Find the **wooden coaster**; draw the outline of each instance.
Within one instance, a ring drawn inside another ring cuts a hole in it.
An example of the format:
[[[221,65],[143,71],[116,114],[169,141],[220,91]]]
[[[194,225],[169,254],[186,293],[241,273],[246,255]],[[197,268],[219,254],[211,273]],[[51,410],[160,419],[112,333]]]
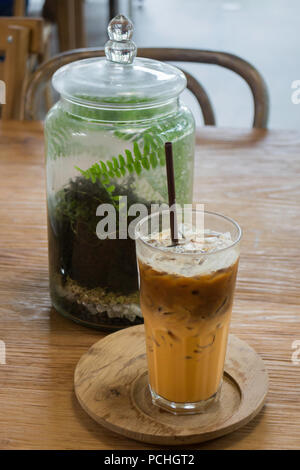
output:
[[[212,404],[205,413],[193,415],[174,415],[152,405],[148,384],[144,330],[143,324],[119,331],[107,336],[96,343],[80,358],[75,371],[75,393],[83,409],[95,420],[106,428],[136,440],[158,445],[174,445],[198,443],[218,437],[234,431],[248,422],[259,412],[265,403],[268,387],[268,377],[263,361],[249,345],[232,334],[229,338],[223,384],[219,403]]]

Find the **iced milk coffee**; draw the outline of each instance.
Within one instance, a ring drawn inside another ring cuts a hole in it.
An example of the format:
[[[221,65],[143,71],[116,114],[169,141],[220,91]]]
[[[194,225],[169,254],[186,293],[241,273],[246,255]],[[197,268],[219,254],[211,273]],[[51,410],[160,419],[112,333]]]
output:
[[[151,234],[140,226],[141,236],[137,241],[137,251],[140,279],[140,301],[145,324],[149,380],[153,402],[173,412],[195,412],[217,398],[221,387],[239,256],[240,229],[234,222],[217,214],[205,213],[204,232],[200,238],[192,227],[183,224],[178,228],[185,234],[176,245],[171,243],[169,228]]]

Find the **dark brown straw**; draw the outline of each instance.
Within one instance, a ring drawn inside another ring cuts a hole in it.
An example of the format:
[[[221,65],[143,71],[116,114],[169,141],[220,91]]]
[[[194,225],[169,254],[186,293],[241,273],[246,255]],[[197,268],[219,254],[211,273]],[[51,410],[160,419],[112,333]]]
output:
[[[172,142],[165,142],[166,167],[167,177],[169,206],[170,212],[170,219],[171,239],[173,244],[178,244],[178,232],[177,225],[176,208],[175,203],[176,205],[175,183],[174,172],[173,157]]]

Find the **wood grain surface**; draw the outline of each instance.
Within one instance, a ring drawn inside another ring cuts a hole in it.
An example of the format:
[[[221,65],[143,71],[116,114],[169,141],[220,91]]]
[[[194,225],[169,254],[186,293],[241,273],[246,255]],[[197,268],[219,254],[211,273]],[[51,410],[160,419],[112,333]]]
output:
[[[197,141],[195,200],[206,204],[206,209],[219,211],[235,218],[242,226],[244,235],[231,332],[245,340],[261,355],[269,371],[270,387],[266,405],[260,414],[246,426],[224,437],[192,447],[208,449],[292,449],[300,448],[300,365],[292,362],[293,342],[300,339],[300,294],[299,290],[300,268],[300,132],[203,128],[199,130]],[[1,122],[0,128],[0,340],[6,343],[6,365],[0,364],[0,449],[7,449],[138,449],[151,449],[156,447],[136,442],[105,429],[91,419],[78,404],[73,389],[74,368],[82,354],[105,334],[84,328],[61,317],[51,307],[48,290],[48,282],[43,137],[41,124],[32,122]]]
[[[229,335],[224,377],[219,401],[211,404],[204,413],[196,414],[174,415],[152,404],[148,381],[144,325],[139,325],[116,332],[100,340],[81,357],[76,367],[74,377],[75,394],[84,410],[97,422],[109,429],[136,440],[153,444],[175,446],[204,442],[229,433],[243,426],[258,414],[265,402],[268,389],[268,376],[262,359],[248,344],[234,335]]]

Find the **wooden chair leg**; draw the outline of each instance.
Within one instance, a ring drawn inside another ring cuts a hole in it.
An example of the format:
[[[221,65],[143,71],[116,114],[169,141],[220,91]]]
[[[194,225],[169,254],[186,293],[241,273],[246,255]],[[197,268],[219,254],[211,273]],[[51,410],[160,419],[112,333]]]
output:
[[[87,47],[86,34],[85,25],[84,4],[84,0],[74,0],[75,25],[75,34],[76,48],[83,48]]]
[[[44,32],[43,36],[44,48],[43,54],[39,57],[39,64],[40,64],[49,60],[51,56],[50,52],[51,46],[52,27],[51,23],[47,23],[44,27]],[[52,83],[48,82],[45,87],[44,96],[46,108],[47,112],[50,109],[53,103],[51,88],[51,84]]]
[[[56,2],[56,19],[57,23],[60,48],[61,51],[65,51],[76,48],[75,25],[75,17],[74,0],[61,0]]]
[[[24,0],[14,0],[13,13],[14,16],[21,17],[25,16],[26,8],[26,1]]]
[[[24,117],[24,95],[27,79],[27,62],[29,46],[29,39],[30,37],[28,28],[17,26],[10,26],[8,29],[8,46],[6,50],[4,79],[6,86],[6,104],[2,106],[2,119],[13,119],[22,120]]]

